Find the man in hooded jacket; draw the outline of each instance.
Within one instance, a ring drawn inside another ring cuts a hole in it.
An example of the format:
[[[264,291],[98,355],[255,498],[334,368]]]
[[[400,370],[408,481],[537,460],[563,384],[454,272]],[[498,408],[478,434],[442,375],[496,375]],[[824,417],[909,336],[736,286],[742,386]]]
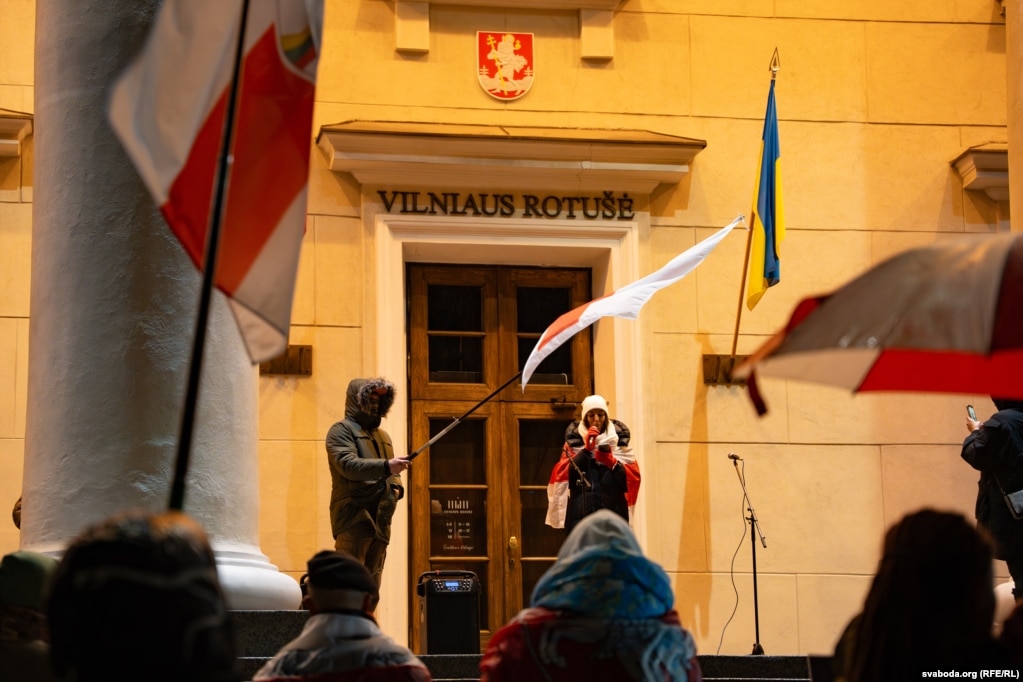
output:
[[[395,457],[390,437],[379,425],[395,401],[395,389],[392,383],[382,378],[368,379],[353,379],[349,384],[346,395],[345,418],[332,426],[326,437],[326,447],[332,478],[330,515],[336,550],[354,556],[364,564],[379,588],[390,535],[391,521],[398,502],[405,494],[399,475],[409,467],[409,459]]]

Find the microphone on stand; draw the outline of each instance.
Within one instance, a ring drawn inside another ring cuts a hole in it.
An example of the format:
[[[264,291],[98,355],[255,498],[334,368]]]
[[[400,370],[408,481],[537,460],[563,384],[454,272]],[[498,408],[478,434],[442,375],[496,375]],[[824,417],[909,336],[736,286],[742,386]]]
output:
[[[750,515],[744,518],[749,521],[752,557],[753,601],[755,633],[755,640],[752,651],[752,655],[764,655],[764,650],[759,639],[759,615],[756,546],[756,537],[759,533],[762,544],[766,548],[766,539],[760,528],[758,519],[745,485],[744,474],[738,467],[738,462],[744,459],[733,453],[729,453],[728,458],[732,460],[735,467],[736,474],[743,491],[743,500]]]

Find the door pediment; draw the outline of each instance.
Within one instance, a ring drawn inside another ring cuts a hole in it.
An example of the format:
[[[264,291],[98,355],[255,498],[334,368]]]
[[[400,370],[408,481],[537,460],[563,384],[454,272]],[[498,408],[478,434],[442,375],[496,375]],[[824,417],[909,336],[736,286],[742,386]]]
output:
[[[690,170],[693,159],[707,145],[706,141],[641,130],[556,128],[360,121],[349,121],[321,127],[316,140],[332,171],[349,173],[362,185],[411,188],[541,190],[600,192],[607,189],[648,194],[662,184],[678,184]]]

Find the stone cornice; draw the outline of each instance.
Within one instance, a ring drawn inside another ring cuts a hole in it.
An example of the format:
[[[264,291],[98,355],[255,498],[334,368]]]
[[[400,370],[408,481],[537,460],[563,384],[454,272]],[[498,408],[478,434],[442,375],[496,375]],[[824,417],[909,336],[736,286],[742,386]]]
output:
[[[578,11],[580,23],[580,53],[583,60],[603,62],[610,61],[614,55],[614,13],[623,0],[395,0],[395,30],[396,50],[405,53],[427,53],[430,48],[430,4],[437,4],[497,8]],[[489,27],[479,27],[485,31]]]
[[[706,141],[636,130],[576,129],[357,121],[350,121],[322,127],[316,139],[332,171],[350,173],[360,184],[399,189],[421,188],[495,191],[526,190],[651,192],[660,184],[677,184],[690,170],[691,161],[706,145]]]
[[[31,114],[0,109],[0,157],[20,157],[22,141],[33,132],[33,118]]]
[[[1005,143],[993,142],[968,148],[950,162],[961,177],[964,189],[971,191],[982,191],[991,199],[997,201],[1009,201],[1008,145]]]

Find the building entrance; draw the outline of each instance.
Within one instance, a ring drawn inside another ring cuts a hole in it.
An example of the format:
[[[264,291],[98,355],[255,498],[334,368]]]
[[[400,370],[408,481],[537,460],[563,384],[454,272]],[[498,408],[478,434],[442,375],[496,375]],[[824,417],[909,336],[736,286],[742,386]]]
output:
[[[410,571],[412,580],[426,571],[471,571],[480,578],[480,647],[484,647],[492,633],[527,603],[534,584],[554,560],[565,533],[545,525],[548,477],[562,447],[565,430],[580,401],[593,390],[592,346],[588,329],[575,337],[543,362],[523,393],[517,380],[448,432],[418,458],[410,471]],[[410,439],[411,450],[424,444],[518,372],[544,330],[559,315],[590,300],[590,270],[409,264],[406,279],[411,396]],[[413,604],[410,642],[415,651],[422,639],[419,603]]]

